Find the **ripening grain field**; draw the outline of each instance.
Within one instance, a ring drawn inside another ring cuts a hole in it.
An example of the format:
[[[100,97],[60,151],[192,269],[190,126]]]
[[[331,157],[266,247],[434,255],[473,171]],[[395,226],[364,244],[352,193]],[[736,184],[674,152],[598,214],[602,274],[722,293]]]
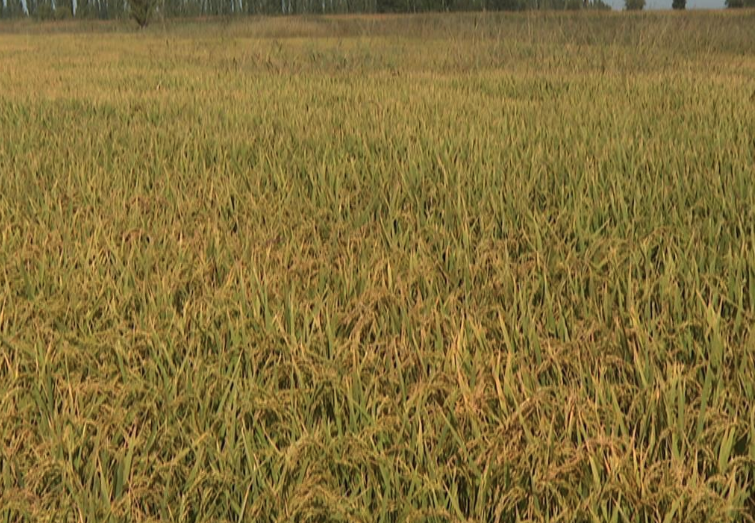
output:
[[[397,521],[725,522],[755,520],[755,12],[720,13],[452,15],[255,19],[238,21],[157,23],[144,32],[120,24],[0,25],[0,521]]]

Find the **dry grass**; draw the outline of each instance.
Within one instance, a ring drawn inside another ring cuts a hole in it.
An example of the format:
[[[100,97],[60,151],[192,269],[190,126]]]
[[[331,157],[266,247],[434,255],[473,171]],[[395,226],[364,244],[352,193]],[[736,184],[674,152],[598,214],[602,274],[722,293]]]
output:
[[[748,13],[354,17],[157,25],[140,35],[120,25],[65,26],[61,35],[28,23],[2,27],[0,53],[0,521],[752,521],[755,516],[755,184],[755,15]]]

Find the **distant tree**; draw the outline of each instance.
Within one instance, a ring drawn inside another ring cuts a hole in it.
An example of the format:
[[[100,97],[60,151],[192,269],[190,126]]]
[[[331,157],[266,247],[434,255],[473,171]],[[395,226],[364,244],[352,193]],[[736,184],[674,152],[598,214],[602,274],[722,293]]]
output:
[[[378,13],[396,13],[406,11],[406,2],[401,0],[376,0],[376,9]]]
[[[105,4],[104,8],[106,19],[118,19],[127,16],[126,10],[125,9],[127,0],[105,0]]]
[[[686,8],[686,0],[672,0],[672,8],[675,10],[685,10]]]
[[[91,0],[78,0],[75,13],[75,17],[82,19],[91,19],[97,17],[97,9],[94,2]]]
[[[644,9],[645,5],[645,0],[625,0],[625,9],[628,11],[640,11]]]
[[[108,13],[108,4],[107,0],[97,0],[97,5],[98,17],[101,19],[106,20],[109,18]]]
[[[506,11],[515,11],[520,9],[520,4],[519,0],[487,0],[487,9],[491,10]]]
[[[21,0],[6,0],[5,5],[2,11],[3,18],[16,18],[20,17],[25,16],[25,12]]]
[[[145,28],[150,22],[155,10],[156,4],[156,0],[128,0],[130,11],[130,15],[137,23],[140,29]]]
[[[53,20],[55,15],[51,0],[38,0],[33,15],[36,19],[41,20]]]
[[[609,11],[612,9],[611,5],[610,5],[606,3],[602,0],[593,0],[592,2],[588,3],[587,7],[590,9],[599,10],[605,10]]]
[[[69,19],[73,17],[73,7],[72,3],[67,2],[58,0],[55,5],[54,12],[54,18],[57,20],[65,20]]]
[[[163,0],[160,8],[166,17],[176,17],[185,15],[184,3],[180,0]]]
[[[726,0],[725,4],[727,8],[741,8],[745,7],[745,3],[744,0]]]

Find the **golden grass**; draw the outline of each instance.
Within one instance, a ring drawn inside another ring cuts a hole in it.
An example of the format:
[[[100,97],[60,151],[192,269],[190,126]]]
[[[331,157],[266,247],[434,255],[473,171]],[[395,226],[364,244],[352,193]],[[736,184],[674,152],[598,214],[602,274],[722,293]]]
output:
[[[223,23],[174,22],[137,33],[124,24],[9,25],[0,42],[0,521],[750,521],[754,520],[755,409],[755,14],[720,13],[449,15],[256,19]]]

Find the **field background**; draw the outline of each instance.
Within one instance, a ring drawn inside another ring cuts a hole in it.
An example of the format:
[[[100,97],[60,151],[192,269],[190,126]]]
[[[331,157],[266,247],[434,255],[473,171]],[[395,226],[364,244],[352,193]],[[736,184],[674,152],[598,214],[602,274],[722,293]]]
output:
[[[0,27],[0,521],[751,521],[755,510],[755,12],[733,13],[446,15],[251,19],[240,22],[176,22],[139,32],[122,23],[7,24]]]

